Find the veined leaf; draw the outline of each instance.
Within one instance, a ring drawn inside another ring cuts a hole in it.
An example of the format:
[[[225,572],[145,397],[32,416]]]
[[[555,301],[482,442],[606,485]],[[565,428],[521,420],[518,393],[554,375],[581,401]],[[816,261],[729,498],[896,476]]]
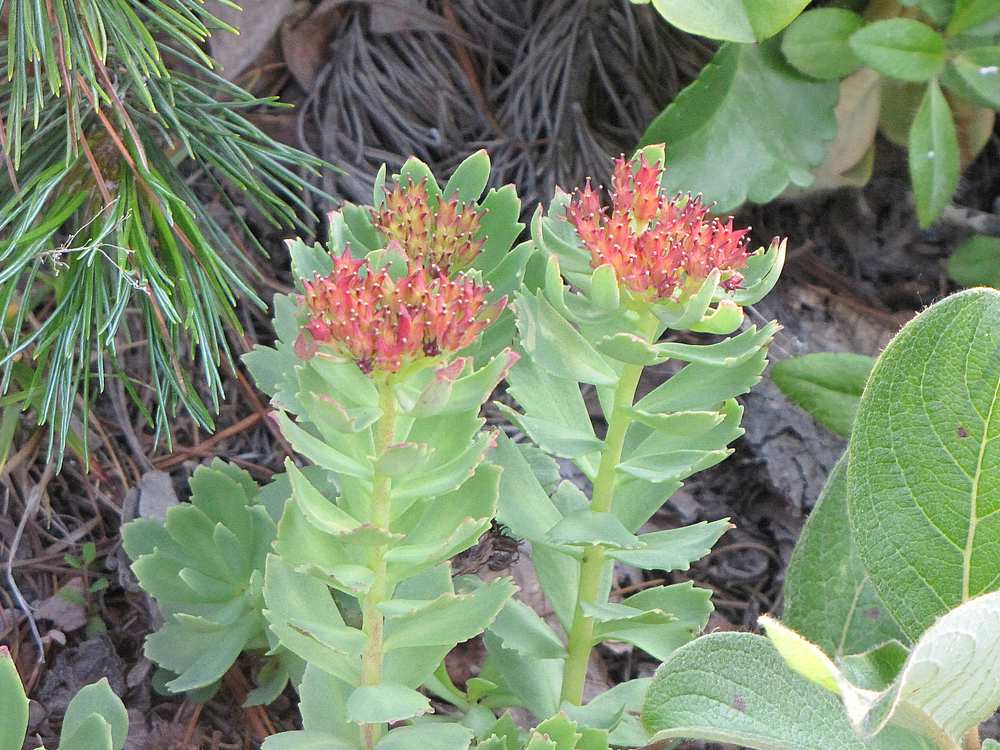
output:
[[[824,161],[826,145],[836,136],[835,110],[839,92],[836,82],[819,82],[804,77],[786,63],[774,42],[762,45],[725,44],[695,82],[689,86],[654,120],[642,137],[643,144],[664,142],[670,144],[670,166],[665,181],[670,190],[704,194],[708,200],[718,201],[718,211],[728,211],[748,200],[757,203],[769,202],[791,185],[808,186],[813,182],[812,170]],[[731,139],[731,124],[737,120],[746,124],[738,142]],[[725,164],[725,169],[705,169],[705,164]],[[694,8],[703,4],[684,2]]]
[[[847,509],[847,457],[843,456],[833,469],[797,543],[787,570],[784,589],[785,605],[782,619],[784,623],[817,645],[833,658],[859,653],[892,639],[906,640],[876,592],[854,547]]]
[[[851,442],[848,481],[848,506],[857,549],[875,588],[905,634],[913,641],[941,615],[961,603],[1000,587],[996,550],[1000,544],[1000,440],[1000,304],[1000,291],[977,289],[959,293],[935,305],[909,322],[880,356],[861,401]]]
[[[857,736],[837,696],[790,669],[770,642],[763,637],[742,633],[716,633],[698,639],[676,651],[657,673],[647,692],[642,714],[643,723],[655,740],[698,739],[735,744],[759,750],[935,750],[935,745],[893,727],[867,742]]]

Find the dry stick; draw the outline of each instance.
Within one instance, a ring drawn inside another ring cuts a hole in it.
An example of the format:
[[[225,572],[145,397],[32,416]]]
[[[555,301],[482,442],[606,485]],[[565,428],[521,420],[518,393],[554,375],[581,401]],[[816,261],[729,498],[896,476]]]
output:
[[[261,412],[255,412],[236,423],[216,433],[196,446],[180,449],[169,455],[156,460],[152,464],[158,469],[163,470],[181,463],[195,456],[204,456],[212,453],[211,448],[220,442],[235,434],[242,432],[262,420],[265,414]]]
[[[28,496],[25,510],[19,522],[11,545],[8,559],[5,566],[8,585],[20,609],[27,619],[34,643],[38,652],[38,662],[42,664],[45,660],[44,648],[37,626],[30,608],[20,591],[13,576],[13,563],[23,534],[29,520],[33,519],[38,509],[45,490],[55,471],[55,463],[48,462],[38,483],[33,487]]]

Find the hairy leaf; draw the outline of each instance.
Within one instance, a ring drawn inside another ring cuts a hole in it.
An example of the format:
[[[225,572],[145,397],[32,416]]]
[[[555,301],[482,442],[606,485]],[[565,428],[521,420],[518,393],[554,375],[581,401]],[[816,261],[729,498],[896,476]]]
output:
[[[946,61],[946,49],[943,37],[928,25],[909,18],[894,18],[869,24],[852,35],[849,42],[851,50],[865,63],[884,75],[900,80],[918,82],[929,80],[942,70]]]
[[[963,602],[1000,587],[1000,440],[1000,292],[979,288],[954,295],[926,310],[906,325],[886,349],[875,366],[859,408],[851,443],[848,479],[848,506],[858,552],[878,593],[906,635],[913,641],[943,613]]]
[[[854,547],[847,509],[847,459],[845,455],[835,466],[801,534],[786,572],[784,593],[785,601],[783,622],[816,644],[833,658],[858,653],[891,639],[906,640],[876,592]]]

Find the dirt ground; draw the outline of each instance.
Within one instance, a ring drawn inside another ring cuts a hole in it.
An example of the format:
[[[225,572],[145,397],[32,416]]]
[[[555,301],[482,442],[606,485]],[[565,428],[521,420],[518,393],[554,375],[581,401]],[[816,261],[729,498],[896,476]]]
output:
[[[528,209],[550,196],[554,185],[602,179],[611,156],[632,148],[647,123],[696,73],[713,52],[709,45],[670,28],[648,7],[621,0],[512,0],[502,15],[495,0],[439,0],[414,11],[412,3],[270,0],[246,3],[244,35],[216,43],[212,50],[226,64],[226,74],[262,95],[279,95],[297,107],[253,115],[270,133],[322,156],[342,169],[327,173],[323,186],[338,198],[367,201],[373,172],[385,160],[392,168],[414,153],[443,174],[475,148],[489,148],[498,182],[516,182]],[[51,744],[70,696],[82,685],[106,676],[128,706],[133,720],[128,749],[257,748],[267,734],[296,727],[297,714],[291,690],[267,708],[240,709],[256,665],[248,656],[229,672],[220,691],[205,703],[160,695],[153,686],[153,665],[142,656],[142,640],[158,623],[154,605],[135,585],[119,544],[120,519],[134,516],[138,505],[170,504],[186,497],[187,479],[196,466],[216,456],[234,462],[263,482],[280,469],[287,448],[265,418],[268,409],[239,366],[230,375],[216,434],[207,434],[179,415],[170,440],[157,441],[119,388],[112,386],[88,422],[95,448],[88,471],[72,456],[58,475],[46,464],[43,435],[22,430],[13,456],[0,471],[0,559],[12,559],[13,579],[34,611],[46,661],[38,664],[29,623],[6,584],[0,587],[0,642],[11,646],[32,700],[30,736]],[[790,237],[790,259],[779,287],[753,314],[784,325],[772,350],[772,360],[812,351],[845,350],[875,354],[914,312],[953,290],[943,267],[947,255],[971,231],[966,217],[955,215],[927,232],[917,230],[902,152],[879,143],[876,174],[868,187],[744,209],[736,217],[762,242],[777,234]],[[787,403],[766,378],[746,400],[745,434],[731,459],[695,478],[650,522],[650,530],[730,516],[736,526],[706,559],[668,581],[691,579],[716,591],[711,629],[753,629],[760,613],[780,611],[783,573],[799,531],[844,443]],[[955,204],[990,213],[1000,185],[1000,140],[996,135],[964,177]],[[602,649],[593,688],[652,673],[656,665],[642,654],[625,647]],[[281,234],[260,227],[273,256],[256,260],[264,295],[290,288]],[[271,337],[268,313],[247,305],[240,308],[246,335],[231,342],[237,354]],[[475,675],[482,649],[474,641],[458,650],[449,663],[456,678]],[[142,381],[148,361],[138,347],[126,353],[128,374]],[[82,570],[66,560],[92,541],[98,558]],[[621,569],[616,584],[622,589],[648,584],[639,571]],[[532,581],[526,553],[511,571],[530,593]],[[78,597],[60,596],[60,589],[83,590],[102,578],[107,587]],[[641,388],[653,388],[669,373],[652,371]],[[205,200],[223,206],[207,185],[199,187]]]

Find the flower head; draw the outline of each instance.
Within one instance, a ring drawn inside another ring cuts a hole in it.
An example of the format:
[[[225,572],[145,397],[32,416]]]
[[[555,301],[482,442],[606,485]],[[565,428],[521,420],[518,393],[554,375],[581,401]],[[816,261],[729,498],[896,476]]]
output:
[[[396,372],[408,362],[459,350],[471,344],[486,326],[499,315],[506,303],[506,297],[489,304],[486,299],[490,289],[464,274],[452,279],[444,273],[411,261],[405,275],[394,279],[387,268],[373,268],[367,260],[356,260],[346,252],[335,259],[331,275],[304,282],[303,300],[310,316],[305,328],[311,338],[301,337],[297,345],[301,355],[311,356],[316,344],[330,346],[338,353],[354,360],[364,372]]]
[[[398,181],[393,189],[386,188],[386,198],[381,209],[373,209],[373,220],[376,228],[386,239],[388,245],[397,245],[406,257],[427,267],[449,275],[470,267],[484,245],[484,239],[478,238],[481,216],[474,203],[462,204],[456,196],[447,200],[443,197],[436,201],[430,199],[425,182],[410,182],[404,186]]]
[[[602,207],[599,194],[589,183],[574,195],[567,210],[567,215],[590,254],[593,268],[610,263],[621,282],[637,294],[669,299],[677,289],[690,289],[699,284],[715,269],[722,271],[722,285],[728,289],[738,288],[742,280],[739,270],[747,263],[746,229],[734,229],[731,217],[724,223],[709,215],[700,197],[680,196],[671,199],[661,191],[662,166],[650,163],[644,156],[630,162],[622,156],[616,160],[612,180],[610,211]]]

